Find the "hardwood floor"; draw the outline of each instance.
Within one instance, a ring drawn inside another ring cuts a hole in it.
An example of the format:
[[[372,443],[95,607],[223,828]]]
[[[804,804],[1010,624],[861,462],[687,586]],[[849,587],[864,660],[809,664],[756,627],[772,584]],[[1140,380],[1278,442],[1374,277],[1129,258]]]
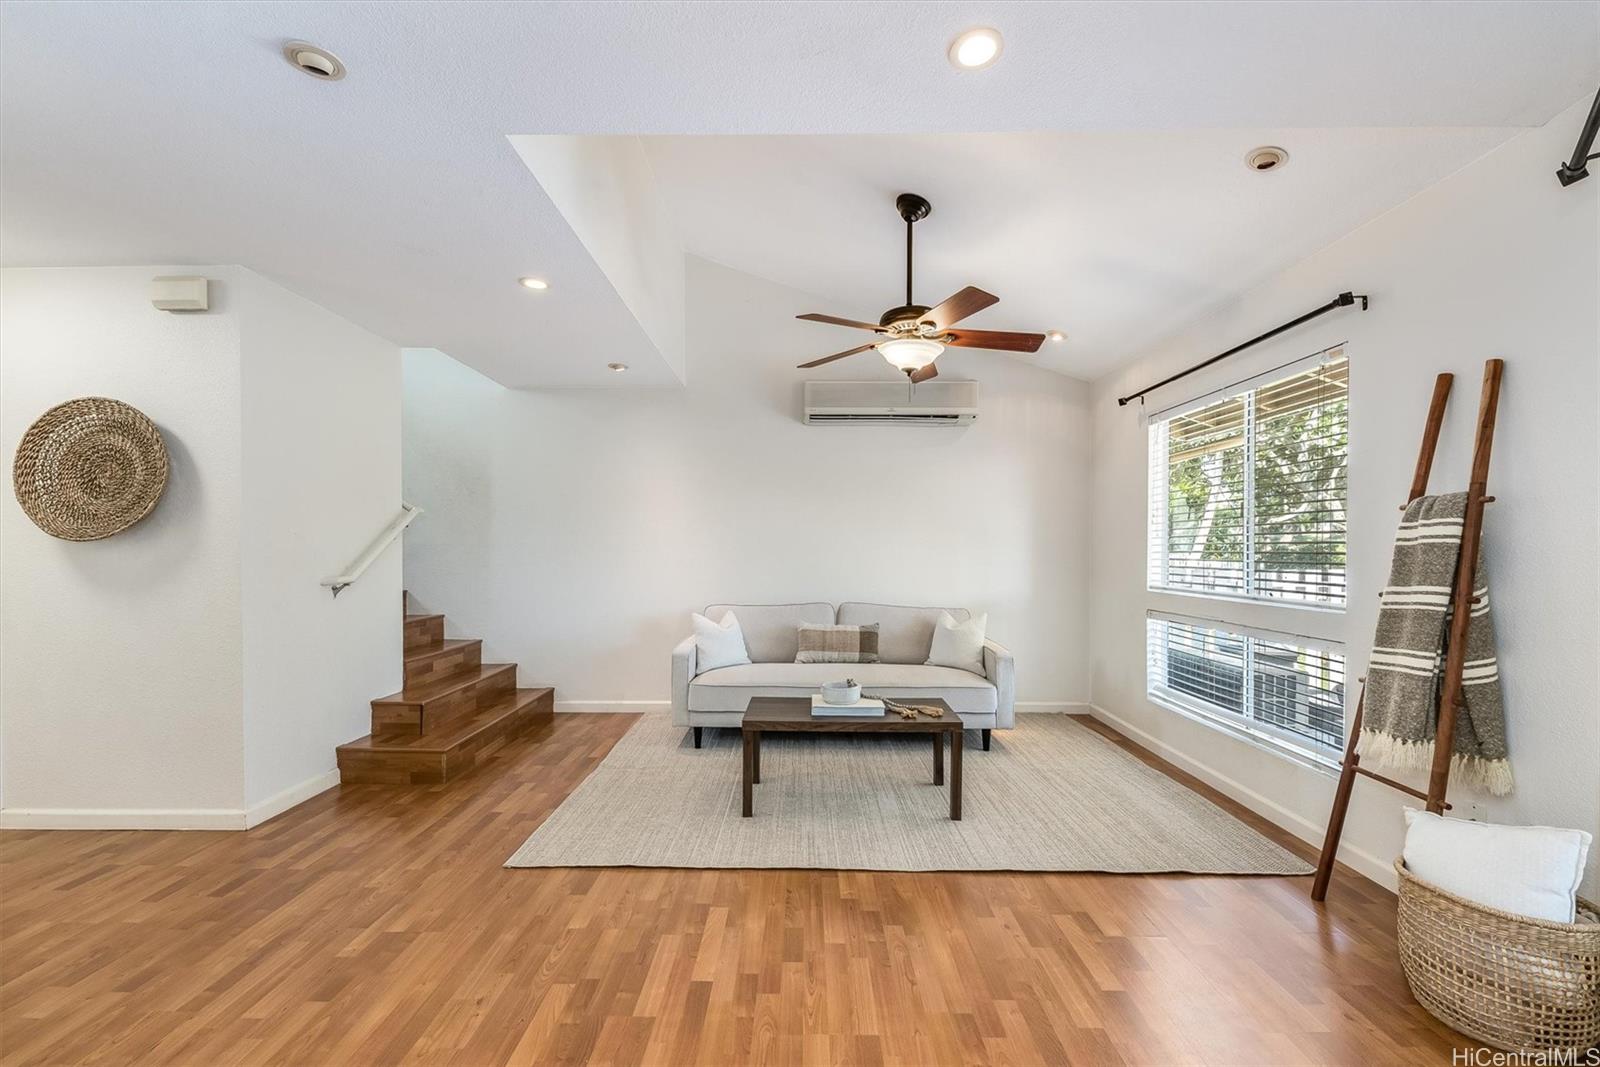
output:
[[[500,864],[606,753],[635,715],[562,715],[538,733],[511,741],[466,778],[427,787],[341,786],[249,832],[0,832],[0,1063],[13,1064],[709,1063],[1337,1063],[1449,1064],[1453,1036],[1411,1000],[1394,955],[1394,898],[1342,868],[1325,909],[1308,901],[1310,878],[623,869],[505,870]],[[1305,856],[1309,849],[1205,788],[1201,790]]]

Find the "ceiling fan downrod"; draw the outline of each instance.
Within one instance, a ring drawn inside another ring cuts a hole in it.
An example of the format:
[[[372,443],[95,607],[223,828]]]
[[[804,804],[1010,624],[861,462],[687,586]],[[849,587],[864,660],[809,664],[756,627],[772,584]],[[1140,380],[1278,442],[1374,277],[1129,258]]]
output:
[[[906,223],[906,289],[905,308],[914,307],[913,292],[913,232],[915,223],[927,217],[931,210],[931,204],[924,198],[914,193],[901,193],[896,200],[897,209]]]

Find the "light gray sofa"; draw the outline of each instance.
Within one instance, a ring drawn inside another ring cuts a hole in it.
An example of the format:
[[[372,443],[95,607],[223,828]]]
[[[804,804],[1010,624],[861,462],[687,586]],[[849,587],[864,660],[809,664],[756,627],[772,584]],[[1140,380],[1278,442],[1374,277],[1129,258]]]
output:
[[[672,711],[674,724],[693,728],[695,747],[699,747],[703,727],[738,727],[750,699],[759,696],[809,697],[825,682],[853,676],[867,694],[908,701],[941,697],[969,728],[982,730],[983,749],[989,749],[991,729],[1014,726],[1014,662],[1008,650],[987,640],[983,652],[984,675],[953,668],[926,665],[935,625],[945,610],[962,623],[971,617],[967,609],[914,607],[848,602],[835,607],[825,602],[773,605],[710,605],[703,614],[719,622],[730,609],[738,617],[751,663],[698,672],[696,665],[696,642],[690,635],[672,652]],[[859,664],[796,663],[800,624],[879,624],[879,663]]]

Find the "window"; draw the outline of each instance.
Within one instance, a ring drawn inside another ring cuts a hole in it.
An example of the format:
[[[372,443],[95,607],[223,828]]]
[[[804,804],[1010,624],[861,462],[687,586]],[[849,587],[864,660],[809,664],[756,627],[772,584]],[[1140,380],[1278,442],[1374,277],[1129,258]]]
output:
[[[1348,409],[1348,363],[1337,348],[1214,397],[1152,416],[1150,426],[1150,525],[1149,586],[1154,589],[1342,607],[1345,603],[1346,465]]]
[[[1307,639],[1262,631],[1236,632],[1205,621],[1152,613],[1147,616],[1147,690],[1152,699],[1199,713],[1225,725],[1326,759],[1336,757],[1344,741],[1344,656],[1334,645],[1310,646]]]

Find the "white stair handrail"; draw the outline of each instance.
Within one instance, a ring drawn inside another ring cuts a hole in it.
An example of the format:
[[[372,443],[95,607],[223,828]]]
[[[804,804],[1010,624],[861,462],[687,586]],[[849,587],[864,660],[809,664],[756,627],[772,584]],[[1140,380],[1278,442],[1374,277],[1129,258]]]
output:
[[[385,528],[360,556],[348,566],[341,575],[322,579],[321,586],[330,587],[334,598],[345,588],[359,579],[376,559],[394,542],[413,520],[423,513],[421,509],[403,501],[401,511]]]

